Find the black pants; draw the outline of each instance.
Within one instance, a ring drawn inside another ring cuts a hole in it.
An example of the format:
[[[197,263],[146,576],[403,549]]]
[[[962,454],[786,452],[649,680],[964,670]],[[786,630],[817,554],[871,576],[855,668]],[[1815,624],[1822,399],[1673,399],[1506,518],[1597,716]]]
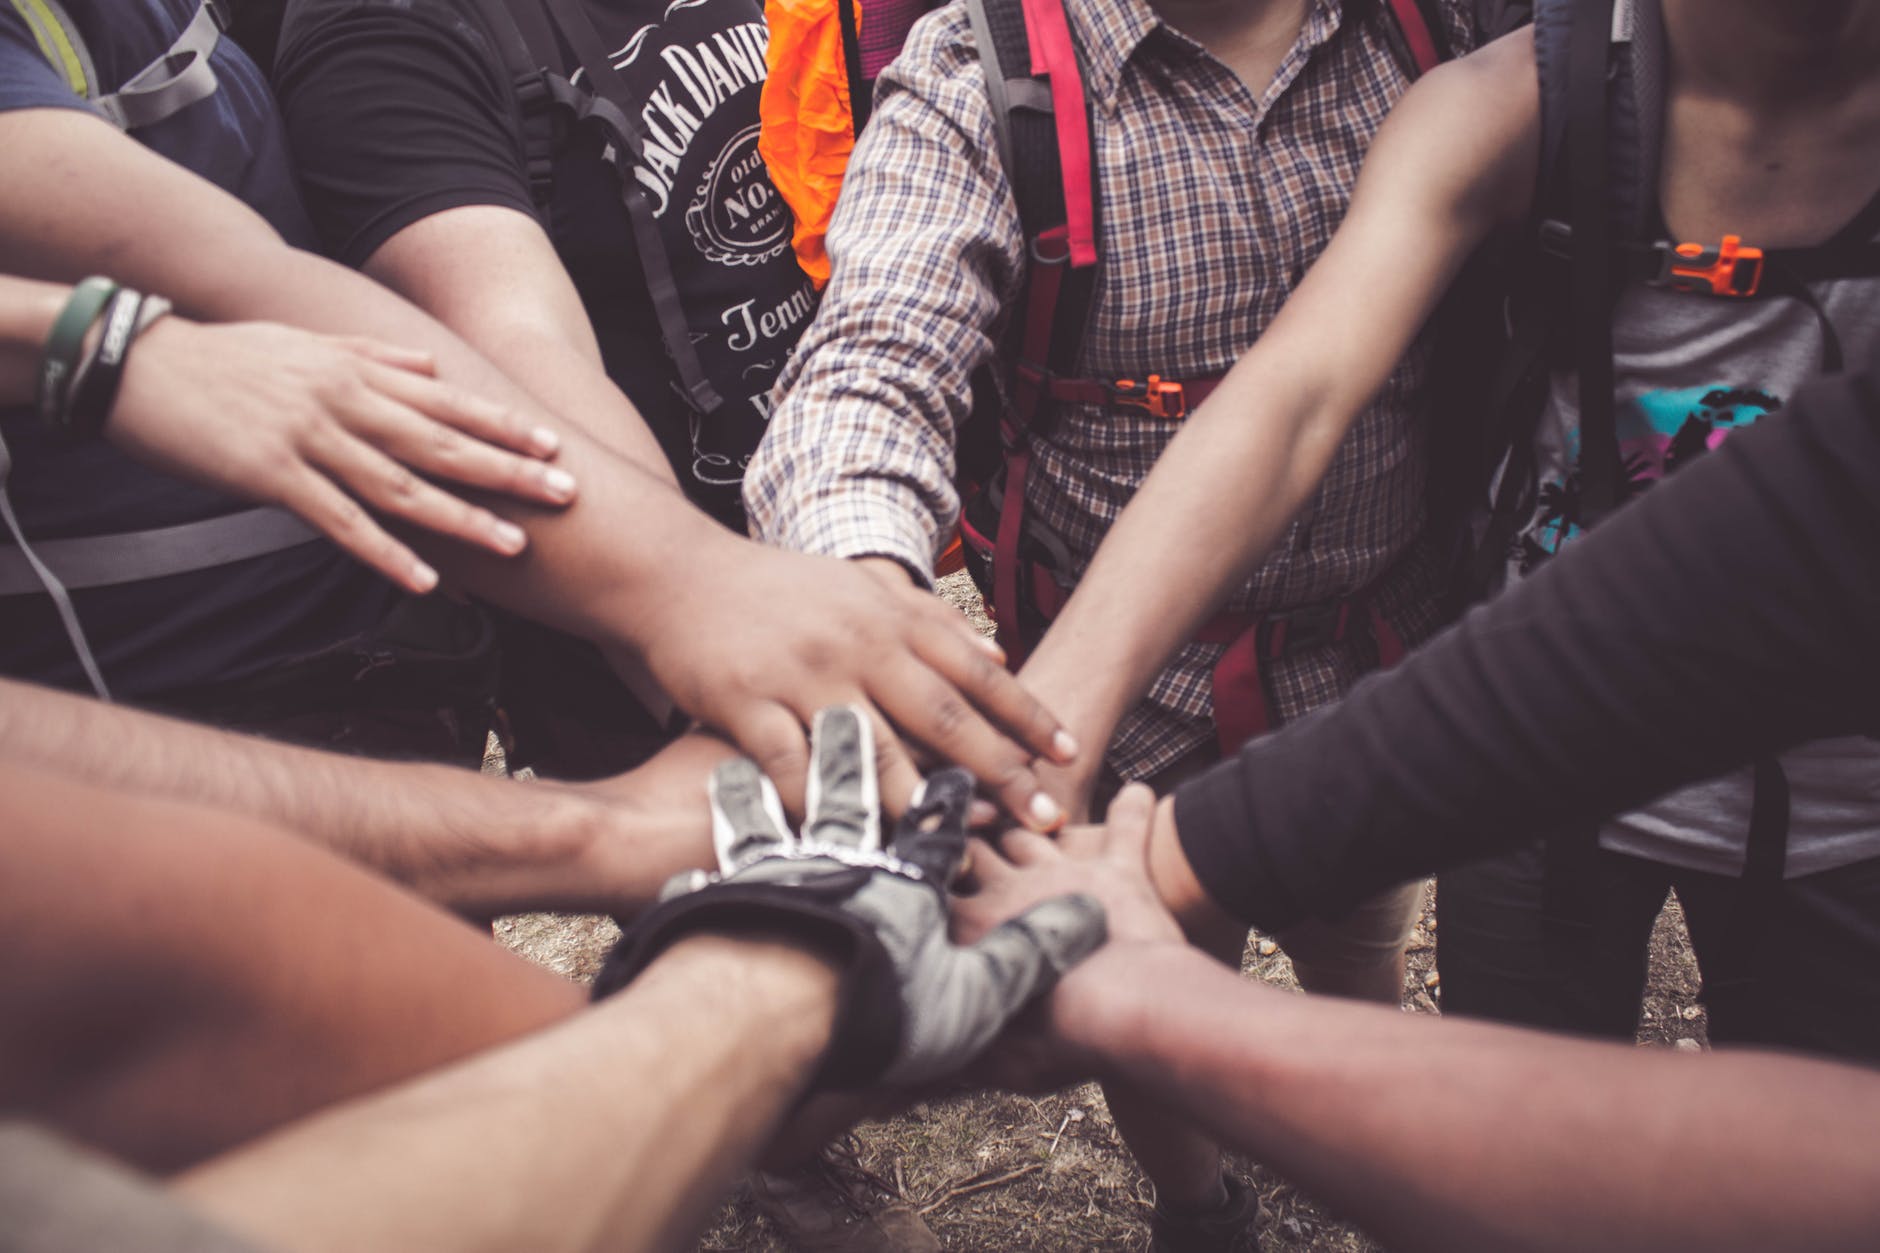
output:
[[[615,676],[593,645],[507,614],[434,596],[403,599],[374,631],[229,685],[170,696],[158,708],[186,718],[284,741],[376,758],[439,761],[474,767],[481,761],[489,732],[496,729],[508,750],[511,768],[530,766],[545,776],[576,781],[615,774],[639,765],[673,737]]]
[[[1677,868],[1589,847],[1577,891],[1561,892],[1559,864],[1537,843],[1518,852],[1445,872],[1438,879],[1439,960],[1445,1012],[1615,1039],[1634,1039],[1647,968],[1649,936],[1671,888],[1679,894],[1703,980],[1712,1043],[1788,1046],[1866,1062],[1880,1062],[1880,858],[1787,881],[1755,916],[1743,917],[1738,879]]]

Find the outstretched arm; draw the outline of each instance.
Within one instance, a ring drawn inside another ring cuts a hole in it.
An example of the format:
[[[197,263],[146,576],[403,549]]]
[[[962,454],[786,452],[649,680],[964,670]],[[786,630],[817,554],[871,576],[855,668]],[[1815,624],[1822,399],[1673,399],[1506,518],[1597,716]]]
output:
[[[1176,925],[1157,901],[1144,869],[1152,797],[1133,786],[1116,799],[1108,828],[1074,828],[1055,841],[1021,832],[974,851],[980,892],[955,903],[956,929],[971,936],[1042,899],[1078,891],[1104,903],[1113,942],[1061,980],[1032,1036],[1006,1054],[1007,1077],[1030,1081],[1088,1075],[1129,1079],[1353,1217],[1394,1250],[1647,1251],[1673,1246],[1723,1250],[1850,1250],[1869,1247],[1880,1224],[1880,1077],[1867,1069],[1766,1053],[1720,1052],[1696,1059],[1491,1025],[1414,1018],[1387,1008],[1290,993],[1253,983],[1173,939]]]
[[[559,463],[587,489],[575,504],[557,512],[485,499],[479,502],[526,528],[530,546],[518,557],[483,556],[468,547],[412,541],[425,557],[478,595],[637,658],[682,708],[733,737],[785,782],[785,799],[797,804],[807,755],[805,727],[818,707],[860,701],[913,741],[972,768],[1014,812],[1031,821],[1032,755],[1069,759],[1054,743],[1057,721],[1007,676],[956,611],[911,589],[896,589],[845,563],[765,550],[734,536],[688,505],[673,485],[596,443],[577,426],[552,416],[456,337],[413,306],[357,273],[291,247],[240,201],[130,141],[98,117],[63,109],[23,109],[0,116],[0,146],[9,168],[38,171],[37,177],[0,180],[0,269],[68,282],[97,270],[174,300],[185,314],[208,320],[272,319],[328,333],[368,335],[430,354],[442,379],[512,408],[560,437]],[[919,776],[898,738],[883,734],[883,788],[898,803],[911,794]],[[118,211],[126,203],[139,207],[134,219]]]
[[[1350,426],[1408,349],[1466,258],[1496,224],[1523,211],[1537,158],[1538,101],[1528,36],[1524,32],[1428,74],[1397,105],[1370,148],[1345,221],[1279,315],[1175,438],[1106,537],[1072,598],[1022,672],[1024,682],[1064,718],[1082,743],[1100,744],[1174,654],[1234,586],[1256,567],[1315,489]],[[1067,786],[1086,791],[1098,763],[1083,761]]]
[[[628,775],[594,785],[522,784],[448,766],[384,762],[301,748],[216,730],[8,680],[0,680],[0,756],[23,767],[65,776],[96,788],[201,805],[282,827],[464,913],[485,917],[521,907],[629,912],[650,902],[670,874],[702,863],[709,845],[704,779],[728,749],[700,737],[686,737]]]
[[[354,556],[410,591],[421,594],[435,587],[438,576],[356,504],[349,494],[408,524],[511,556],[527,543],[520,528],[401,469],[556,506],[573,498],[573,479],[546,462],[560,445],[557,436],[509,411],[435,381],[431,357],[368,340],[320,335],[277,324],[254,323],[205,326],[173,314],[136,336],[102,435],[147,463],[229,493],[289,508]],[[34,400],[43,345],[73,290],[67,286],[0,276],[0,404],[22,404]],[[88,345],[102,335],[102,315]]]
[[[795,1101],[827,1046],[837,1005],[838,977],[831,964],[787,943],[703,936],[677,943],[624,993],[546,1032],[413,1084],[330,1111],[189,1173],[178,1182],[181,1193],[207,1215],[271,1248],[293,1250],[401,1247],[433,1249],[640,1250],[680,1248]]]
[[[1337,913],[1376,888],[1489,854],[1523,831],[1596,818],[1812,738],[1873,731],[1880,723],[1880,667],[1874,652],[1880,610],[1880,384],[1869,374],[1819,383],[1797,395],[1779,422],[1756,425],[1680,472],[1395,670],[1366,680],[1342,703],[1260,742],[1180,791],[1165,809],[1151,861],[1161,887],[1192,927],[1224,913],[1268,928]]]
[[[1116,992],[1115,1004],[1057,1015],[1068,1041],[1171,1102],[1229,1144],[1278,1169],[1397,1250],[1614,1251],[1684,1247],[1723,1251],[1865,1249],[1880,1229],[1880,1078],[1863,1068],[1767,1053],[1721,1052],[1697,1058],[1462,1021],[1433,1021],[1328,998],[1303,997],[1247,982],[1194,950],[1121,952],[1101,975]]]

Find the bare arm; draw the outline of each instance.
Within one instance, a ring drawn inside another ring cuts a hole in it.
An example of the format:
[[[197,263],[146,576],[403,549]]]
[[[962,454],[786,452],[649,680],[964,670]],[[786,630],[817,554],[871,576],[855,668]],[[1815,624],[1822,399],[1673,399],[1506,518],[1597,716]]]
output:
[[[333,1110],[189,1173],[178,1184],[184,1196],[213,1218],[272,1247],[293,1250],[374,1248],[587,1250],[677,1248],[695,1236],[711,1206],[752,1158],[803,1088],[829,1040],[837,999],[838,977],[827,963],[786,945],[705,937],[678,943],[626,991],[564,1025],[409,1086]]]
[[[1254,983],[1176,940],[1176,924],[1158,902],[1144,869],[1152,797],[1134,786],[1117,797],[1108,828],[1072,828],[1055,841],[1020,831],[973,852],[981,892],[955,903],[956,929],[974,935],[1038,901],[1069,892],[1087,893],[1105,905],[1113,943],[1060,981],[1021,1072],[1128,1079],[1355,1218],[1392,1249],[1548,1251],[1613,1250],[1849,1250],[1870,1247],[1880,1224],[1880,1077],[1863,1068],[1744,1050],[1695,1059],[1484,1024],[1414,1018],[1384,1007],[1289,993]]]
[[[468,206],[437,213],[404,228],[376,250],[364,266],[366,272],[449,327],[550,411],[560,413],[658,478],[673,481],[669,463],[638,411],[607,375],[587,313],[548,237],[537,222],[516,210],[498,206]]]
[[[422,554],[478,595],[637,658],[681,707],[734,738],[781,780],[786,801],[798,805],[807,754],[804,728],[819,707],[862,701],[913,740],[970,768],[1025,820],[1034,822],[1032,754],[1069,759],[1053,742],[1057,721],[993,662],[962,617],[932,597],[895,589],[839,561],[775,552],[743,541],[692,508],[672,484],[598,444],[578,426],[555,418],[444,327],[388,290],[352,271],[288,246],[253,212],[215,187],[138,146],[96,116],[43,108],[0,115],[0,146],[12,168],[42,172],[36,179],[0,180],[0,268],[69,281],[98,270],[174,299],[184,312],[210,321],[263,317],[331,333],[364,334],[431,354],[440,378],[510,407],[560,437],[559,464],[587,487],[578,503],[555,512],[487,499],[480,502],[528,530],[529,547],[517,558],[485,556],[465,547],[415,542]],[[884,733],[882,771],[885,791],[898,804],[911,794],[919,775],[899,741]]]
[[[1367,158],[1344,224],[1279,315],[1173,441],[1110,531],[1071,600],[1023,671],[1024,682],[1062,715],[1082,743],[1105,743],[1115,724],[1230,589],[1257,566],[1317,485],[1350,425],[1404,355],[1464,260],[1496,223],[1523,209],[1536,159],[1538,106],[1528,38],[1524,32],[1430,74],[1406,95],[1382,128]],[[1087,787],[1096,767],[1086,761],[1080,782]]]
[[[555,433],[437,381],[430,356],[354,337],[325,336],[277,324],[245,323],[206,326],[173,314],[136,337],[102,436],[148,464],[235,495],[289,508],[357,558],[414,593],[431,591],[436,573],[355,504],[352,496],[402,522],[511,556],[527,543],[522,530],[401,468],[551,506],[573,498],[573,479],[546,463],[559,445]],[[0,403],[21,404],[34,398],[40,350],[71,291],[65,286],[0,276]]]
[[[1864,1250],[1880,1229],[1880,1076],[1856,1067],[1776,1054],[1722,1052],[1697,1058],[1462,1021],[1435,1022],[1333,999],[1295,996],[1246,981],[1193,950],[1119,951],[1103,976],[1117,1003],[1062,1026],[1078,1047],[1104,1053],[1108,1066],[1161,1094],[1231,1145],[1264,1161],[1356,1219],[1393,1249],[1557,1251],[1699,1248],[1718,1250]]]
[[[669,874],[700,863],[709,847],[704,778],[728,750],[709,741],[688,737],[638,770],[600,785],[518,784],[447,766],[382,762],[304,749],[190,724],[7,680],[0,680],[0,758],[116,791],[201,804],[279,825],[461,911],[485,916],[517,907],[630,911],[650,901]]]

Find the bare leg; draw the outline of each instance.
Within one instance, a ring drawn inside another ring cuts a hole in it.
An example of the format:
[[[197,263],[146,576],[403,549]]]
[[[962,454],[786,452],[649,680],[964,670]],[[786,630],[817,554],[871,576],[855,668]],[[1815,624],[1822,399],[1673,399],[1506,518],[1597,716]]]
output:
[[[1277,938],[1291,959],[1300,984],[1313,993],[1398,1005],[1402,1000],[1405,971],[1405,943],[1423,902],[1423,883],[1419,881],[1385,891],[1359,905],[1346,917],[1330,922],[1311,921],[1289,929]]]
[[[0,830],[7,832],[0,869],[0,1102],[146,1167],[171,1170],[300,1115],[528,1032],[573,1013],[584,1001],[580,989],[496,947],[460,922],[320,848],[255,821],[174,802],[149,800],[0,766]]]

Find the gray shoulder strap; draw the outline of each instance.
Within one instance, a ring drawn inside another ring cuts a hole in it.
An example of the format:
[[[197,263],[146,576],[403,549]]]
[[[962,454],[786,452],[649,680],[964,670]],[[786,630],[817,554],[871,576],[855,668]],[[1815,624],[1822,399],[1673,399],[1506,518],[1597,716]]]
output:
[[[218,85],[210,58],[230,22],[227,0],[202,0],[188,25],[166,52],[129,79],[117,91],[105,93],[80,30],[57,0],[12,0],[15,9],[31,30],[43,54],[74,92],[120,130],[129,131],[151,126],[214,94]]]
[[[164,55],[140,71],[115,92],[94,98],[91,103],[121,130],[132,131],[155,124],[214,94],[218,86],[210,58],[229,22],[223,0],[202,0],[189,24]]]
[[[51,596],[68,638],[95,693],[104,700],[112,699],[71,600],[70,589],[118,585],[217,567],[319,541],[323,537],[295,514],[273,507],[254,508],[193,523],[132,533],[44,541],[29,546],[4,487],[12,462],[5,442],[0,438],[0,518],[14,543],[11,548],[0,544],[0,597],[44,592]]]
[[[9,559],[14,559],[22,575],[20,592],[30,592],[42,589],[50,595],[79,662],[96,695],[102,700],[109,702],[111,697],[65,586],[27,543],[6,491],[6,481],[11,469],[10,449],[0,437],[0,515],[18,550],[13,553],[0,552],[0,595],[6,594],[6,567]]]

